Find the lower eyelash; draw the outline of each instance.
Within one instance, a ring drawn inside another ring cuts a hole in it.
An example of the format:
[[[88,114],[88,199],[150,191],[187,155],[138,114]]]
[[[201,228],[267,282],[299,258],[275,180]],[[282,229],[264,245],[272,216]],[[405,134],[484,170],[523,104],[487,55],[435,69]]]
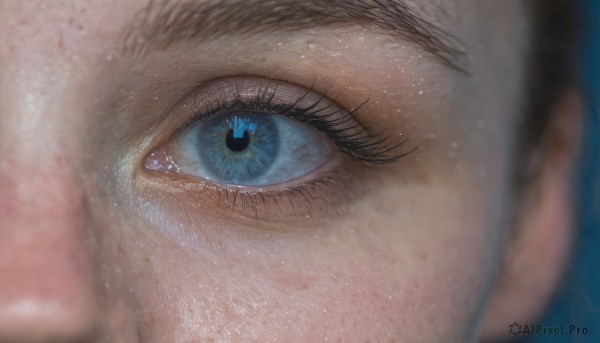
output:
[[[348,205],[358,198],[366,194],[367,188],[356,165],[353,169],[340,165],[314,179],[301,184],[277,190],[254,190],[235,188],[216,184],[207,181],[203,182],[178,177],[174,180],[186,194],[186,200],[192,201],[194,207],[201,206],[208,207],[210,211],[214,211],[231,219],[237,217],[251,219],[257,222],[273,224],[279,222],[288,223],[295,220],[303,224],[307,224],[307,219],[317,220],[323,216],[336,215],[340,216],[348,212]],[[164,177],[173,178],[173,175]]]

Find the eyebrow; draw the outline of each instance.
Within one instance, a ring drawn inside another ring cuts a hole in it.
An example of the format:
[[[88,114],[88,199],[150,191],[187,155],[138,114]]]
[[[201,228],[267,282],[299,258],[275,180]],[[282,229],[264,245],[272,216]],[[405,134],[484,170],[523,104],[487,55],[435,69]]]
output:
[[[413,42],[423,50],[437,57],[440,62],[454,69],[468,73],[468,61],[464,46],[458,38],[421,17],[401,0],[218,0],[173,2],[166,0],[156,2],[151,0],[149,4],[139,12],[131,25],[124,30],[121,48],[122,55],[136,57],[145,56],[153,50],[164,50],[175,43],[195,41],[200,42],[227,36],[246,36],[268,32],[283,31],[291,32],[311,28],[337,25],[361,26],[367,28],[374,28],[378,33],[388,35],[400,40]]]

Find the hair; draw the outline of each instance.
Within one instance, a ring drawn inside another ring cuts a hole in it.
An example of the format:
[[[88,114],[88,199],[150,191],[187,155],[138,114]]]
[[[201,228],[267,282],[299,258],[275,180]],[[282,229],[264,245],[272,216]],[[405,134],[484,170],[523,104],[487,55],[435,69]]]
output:
[[[521,192],[529,185],[538,179],[540,170],[539,161],[535,156],[549,146],[546,138],[552,129],[552,124],[555,119],[554,107],[571,91],[580,88],[579,68],[581,63],[581,51],[580,47],[582,32],[582,2],[578,0],[530,0],[528,4],[532,19],[531,48],[528,64],[529,72],[527,89],[529,90],[525,104],[525,118],[521,123],[516,147],[518,152],[516,183],[517,192]]]

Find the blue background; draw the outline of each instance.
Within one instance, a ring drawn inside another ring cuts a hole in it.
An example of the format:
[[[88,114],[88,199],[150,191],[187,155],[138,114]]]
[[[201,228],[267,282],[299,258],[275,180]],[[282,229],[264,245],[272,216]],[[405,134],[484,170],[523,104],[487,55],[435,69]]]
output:
[[[585,25],[588,30],[588,36],[584,47],[585,51],[584,70],[583,75],[590,93],[590,106],[585,122],[584,143],[581,164],[580,174],[576,182],[578,188],[580,201],[578,211],[580,232],[573,264],[556,299],[550,312],[540,323],[548,326],[573,325],[588,328],[589,332],[587,336],[541,336],[528,340],[527,343],[600,342],[600,180],[600,19],[600,0],[584,0],[590,17]]]

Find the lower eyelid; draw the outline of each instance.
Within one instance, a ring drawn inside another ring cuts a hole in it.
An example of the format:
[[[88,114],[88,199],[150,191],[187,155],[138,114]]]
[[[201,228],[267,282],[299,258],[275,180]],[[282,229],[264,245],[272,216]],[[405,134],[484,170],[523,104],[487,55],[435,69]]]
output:
[[[274,230],[284,229],[277,224],[293,223],[299,226],[310,225],[323,218],[351,213],[350,209],[357,199],[364,197],[368,192],[365,173],[369,173],[354,161],[345,162],[335,158],[322,171],[306,176],[307,180],[296,180],[295,185],[273,189],[248,188],[225,186],[177,174],[163,174],[143,178],[148,187],[157,188],[169,195],[161,199],[170,199],[162,205],[170,209],[175,203],[178,207],[168,212],[183,212],[186,218],[194,218],[200,213],[210,213],[255,226],[257,220],[264,226],[272,225]]]

